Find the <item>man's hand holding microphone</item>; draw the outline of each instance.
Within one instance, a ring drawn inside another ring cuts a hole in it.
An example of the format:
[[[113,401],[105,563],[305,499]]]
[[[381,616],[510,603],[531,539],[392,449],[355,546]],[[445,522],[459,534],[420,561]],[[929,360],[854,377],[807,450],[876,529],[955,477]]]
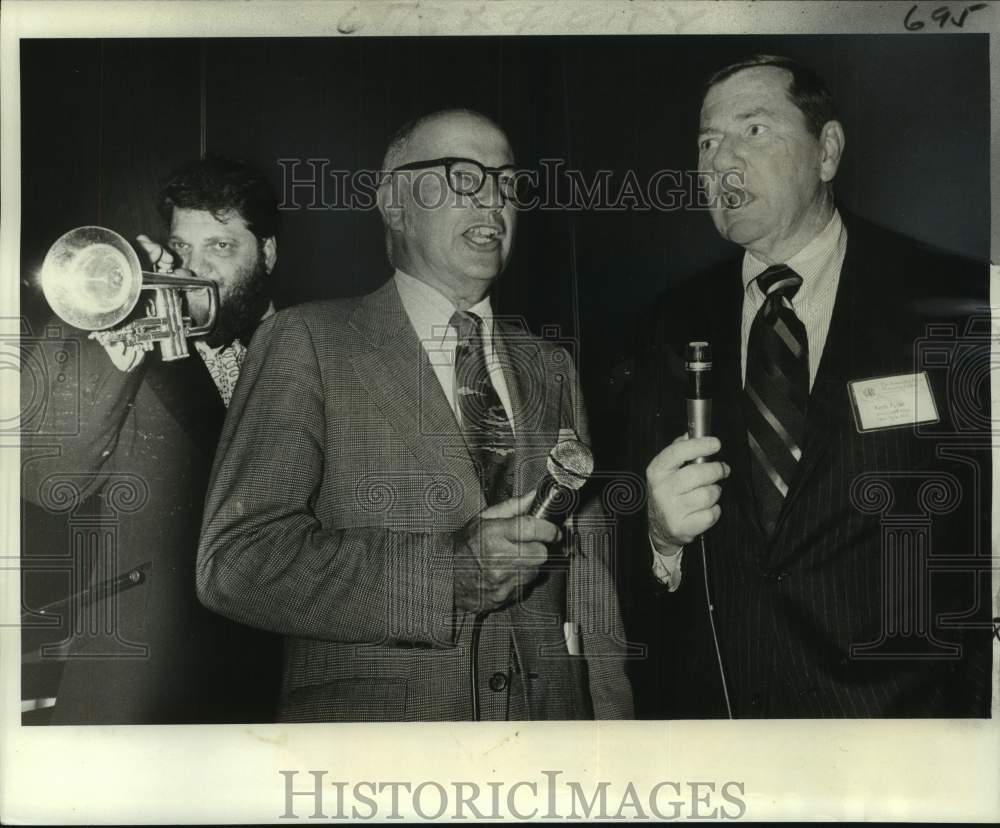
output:
[[[493,612],[513,600],[521,600],[523,588],[537,577],[548,556],[546,545],[562,540],[561,526],[577,505],[577,495],[593,472],[594,460],[591,449],[573,436],[562,436],[548,454],[544,476],[534,492],[487,507],[458,533],[454,594],[456,608],[482,613]]]
[[[454,581],[454,600],[457,608],[475,612],[491,612],[518,598],[520,590],[535,579],[548,554],[545,544],[554,542],[561,537],[561,530],[550,521],[528,514],[535,495],[533,491],[519,498],[513,498],[485,509],[460,531],[456,550],[456,567]]]
[[[656,456],[646,469],[648,496],[648,527],[650,540],[658,554],[671,557],[714,525],[721,517],[721,483],[730,473],[730,467],[722,461],[707,461],[721,449],[721,442],[711,435],[712,393],[711,388],[712,352],[708,341],[688,342],[685,357],[685,372],[687,380],[686,406],[688,433],[679,436]]]
[[[646,470],[648,493],[648,522],[650,539],[658,552],[669,557],[716,524],[721,515],[721,481],[730,475],[730,466],[722,461],[700,462],[717,453],[722,445],[716,436],[690,438],[685,434],[678,437],[655,457]]]

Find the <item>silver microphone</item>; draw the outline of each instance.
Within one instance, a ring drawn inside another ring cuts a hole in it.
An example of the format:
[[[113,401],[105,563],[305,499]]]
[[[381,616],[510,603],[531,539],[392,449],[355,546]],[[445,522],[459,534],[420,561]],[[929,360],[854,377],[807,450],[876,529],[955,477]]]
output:
[[[593,471],[594,461],[591,450],[584,444],[574,439],[567,439],[559,442],[552,448],[547,459],[547,473],[540,482],[529,512],[531,516],[547,520],[558,525],[564,522],[575,506],[577,499],[576,494],[588,480]]]
[[[687,433],[690,438],[709,436],[711,432],[712,400],[711,380],[712,356],[710,343],[703,341],[694,341],[687,344],[685,358],[685,370],[687,377],[686,412],[687,416]],[[693,462],[700,463],[705,462],[705,458],[699,457]]]

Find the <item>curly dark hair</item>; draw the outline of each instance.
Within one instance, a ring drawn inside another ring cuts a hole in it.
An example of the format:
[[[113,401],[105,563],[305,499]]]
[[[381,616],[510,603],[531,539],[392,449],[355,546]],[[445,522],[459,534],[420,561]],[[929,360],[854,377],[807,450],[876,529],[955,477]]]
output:
[[[191,162],[174,171],[163,185],[160,191],[159,210],[169,225],[174,208],[209,211],[218,219],[227,212],[236,212],[243,218],[251,232],[260,240],[276,235],[278,219],[277,202],[270,186],[260,171],[245,162],[216,155],[210,155],[202,159]]]
[[[702,98],[714,86],[741,71],[750,68],[771,66],[788,70],[792,76],[788,91],[788,97],[804,115],[807,125],[814,136],[819,137],[823,127],[827,122],[838,119],[834,101],[826,85],[817,74],[794,59],[782,56],[755,54],[745,59],[728,65],[714,72],[704,84]]]

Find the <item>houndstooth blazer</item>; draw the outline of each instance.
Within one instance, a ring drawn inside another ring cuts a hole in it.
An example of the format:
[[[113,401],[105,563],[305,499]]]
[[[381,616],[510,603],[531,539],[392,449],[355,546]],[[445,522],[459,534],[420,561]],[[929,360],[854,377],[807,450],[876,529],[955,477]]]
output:
[[[391,280],[372,294],[356,299],[312,303],[284,310],[262,324],[253,341],[226,419],[210,482],[197,565],[197,590],[203,604],[229,618],[287,636],[279,718],[285,721],[459,720],[472,718],[469,645],[473,615],[453,610],[454,533],[485,507],[479,482],[456,420]],[[569,557],[558,554],[515,604],[489,615],[482,629],[478,665],[482,719],[631,718],[632,702],[623,662],[625,647],[609,560],[613,531],[601,506],[591,502],[578,511],[575,529],[564,534]],[[511,394],[516,440],[516,495],[530,491],[543,476],[546,457],[562,429],[571,429],[586,441],[587,429],[573,362],[565,349],[529,335],[522,326],[497,321],[496,347]],[[568,654],[564,630],[567,620],[580,625],[583,655]]]

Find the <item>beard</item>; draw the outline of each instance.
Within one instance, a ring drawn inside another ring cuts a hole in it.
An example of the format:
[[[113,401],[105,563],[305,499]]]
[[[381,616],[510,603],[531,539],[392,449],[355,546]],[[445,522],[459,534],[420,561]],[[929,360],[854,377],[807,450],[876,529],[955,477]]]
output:
[[[204,339],[205,343],[213,348],[229,344],[238,336],[245,345],[249,345],[250,335],[268,306],[267,283],[268,274],[263,257],[259,255],[253,264],[244,268],[225,297],[221,297],[215,324],[212,330]],[[199,292],[191,296],[190,312],[199,322],[207,316],[207,302],[203,302]]]

